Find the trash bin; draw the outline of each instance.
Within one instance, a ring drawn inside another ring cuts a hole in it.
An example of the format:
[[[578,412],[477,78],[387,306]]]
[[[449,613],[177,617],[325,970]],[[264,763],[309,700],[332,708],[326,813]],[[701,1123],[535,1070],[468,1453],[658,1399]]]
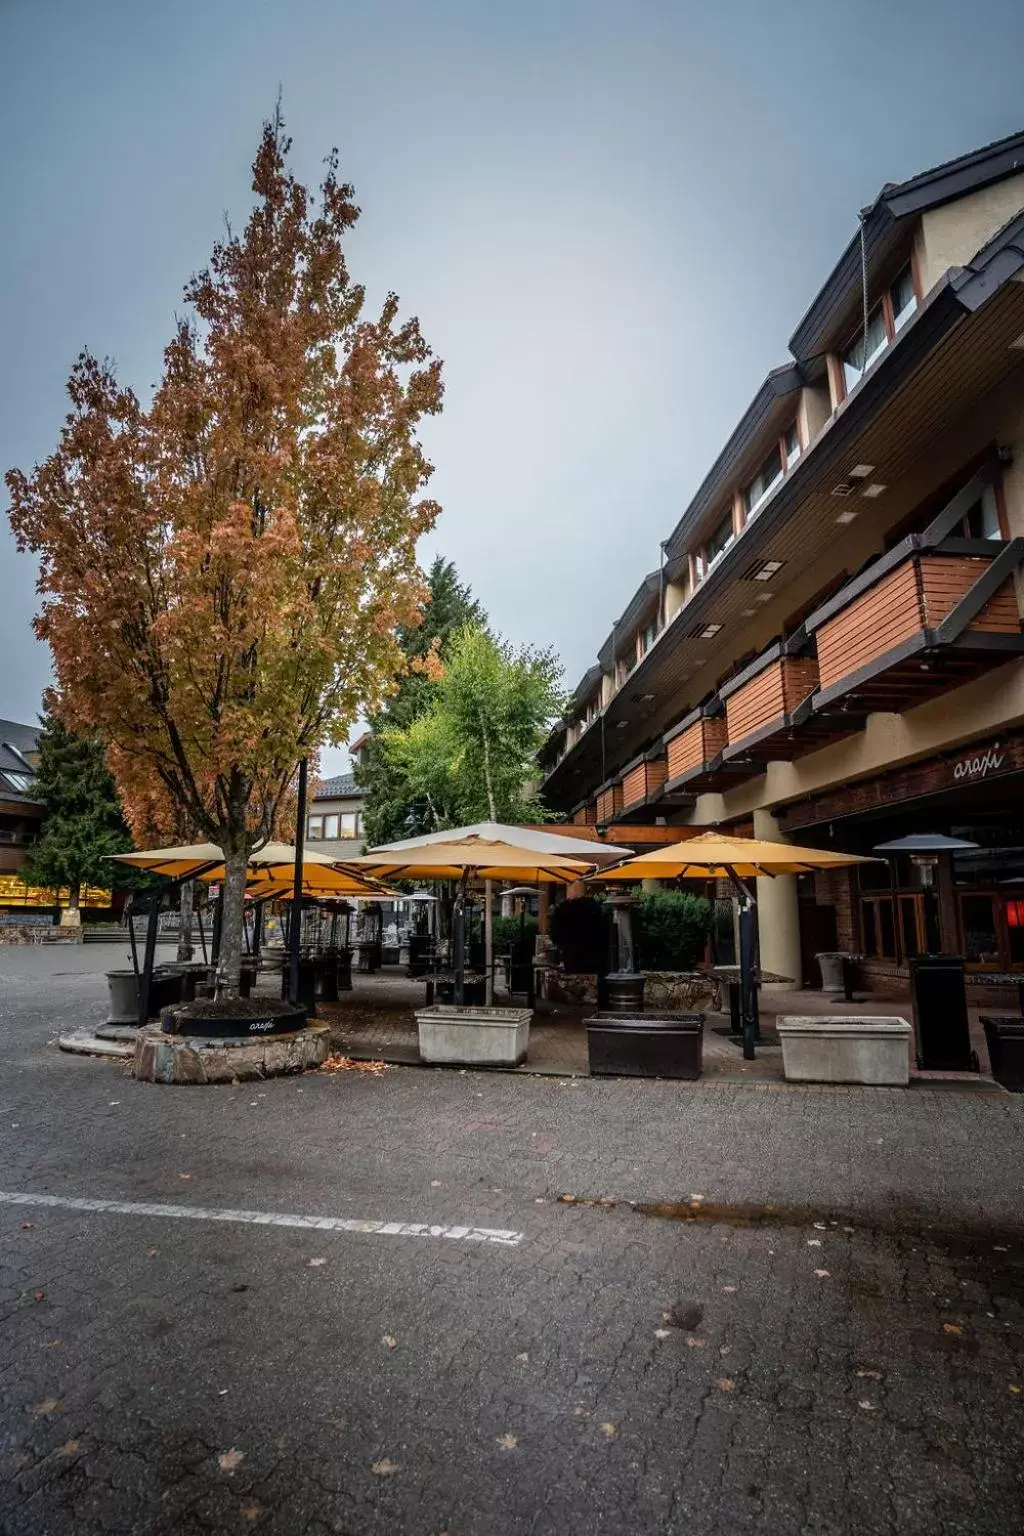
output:
[[[106,973],[109,994],[107,1025],[130,1026],[138,1026],[139,995],[138,988],[139,984],[134,970],[115,970]]]
[[[641,973],[626,972],[615,972],[605,974],[606,1001],[604,1007],[611,1013],[628,1015],[642,1012],[644,1008],[645,976]]]
[[[822,952],[815,955],[821,971],[823,993],[831,995],[842,995],[849,999],[852,988],[852,969],[855,956],[845,952]]]
[[[993,1078],[1012,1092],[1024,1092],[1024,1018],[1016,1016],[983,1016],[980,1021],[984,1029]]]
[[[950,955],[912,956],[909,963],[911,993],[918,1069],[928,1071],[976,1072],[979,1064],[970,1044],[963,957]]]

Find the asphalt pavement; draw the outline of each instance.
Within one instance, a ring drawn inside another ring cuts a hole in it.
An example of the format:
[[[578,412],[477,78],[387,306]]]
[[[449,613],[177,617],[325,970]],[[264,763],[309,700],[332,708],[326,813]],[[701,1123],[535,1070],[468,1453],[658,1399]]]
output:
[[[103,969],[122,963],[116,950],[0,948],[0,1531],[5,1536],[220,1532],[573,1536],[590,1532],[996,1533],[1021,1529],[1024,1402],[1024,1100],[1006,1095],[607,1081],[403,1068],[228,1087],[174,1088],[135,1083],[117,1064],[61,1055],[55,1036],[104,1016]]]

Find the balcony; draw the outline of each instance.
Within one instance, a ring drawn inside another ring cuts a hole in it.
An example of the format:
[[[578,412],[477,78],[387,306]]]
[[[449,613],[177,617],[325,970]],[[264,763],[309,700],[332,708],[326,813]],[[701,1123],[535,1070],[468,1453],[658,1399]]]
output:
[[[604,784],[597,793],[596,806],[596,823],[603,825],[608,823],[614,819],[622,809],[623,801],[623,788],[621,779],[617,779]]]
[[[659,795],[666,781],[668,772],[666,759],[660,746],[629,764],[623,771],[621,813],[625,813],[642,808]]]
[[[844,588],[807,620],[806,628],[816,639],[821,688],[813,701],[813,712],[827,712],[839,702],[862,713],[881,711],[901,713],[930,698],[939,695],[1024,652],[1024,643],[1013,577],[1024,556],[1024,539],[1002,544],[989,540],[935,537],[932,531],[909,537]]]
[[[598,817],[596,803],[592,802],[577,807],[572,813],[571,819],[572,825],[583,826],[589,826],[596,825]]]
[[[788,640],[775,645],[719,690],[725,705],[728,743],[723,752],[723,763],[756,772],[770,761],[790,761],[863,726],[863,716],[842,710],[814,712],[814,702],[819,684],[818,660],[807,654],[807,634],[802,630]]]

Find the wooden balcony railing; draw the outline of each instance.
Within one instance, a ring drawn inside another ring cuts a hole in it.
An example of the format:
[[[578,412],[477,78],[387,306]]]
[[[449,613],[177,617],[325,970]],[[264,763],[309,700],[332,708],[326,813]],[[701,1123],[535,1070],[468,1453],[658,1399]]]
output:
[[[623,769],[622,810],[644,805],[658,794],[665,783],[668,774],[667,763],[659,747],[654,755],[648,754]]]
[[[621,811],[623,803],[623,788],[621,780],[604,785],[599,791],[596,800],[597,823],[603,824],[609,822]]]
[[[807,653],[807,634],[802,630],[788,640],[774,645],[719,690],[725,703],[728,744],[723,751],[723,763],[756,771],[769,761],[792,760],[862,726],[863,717],[844,713],[815,716],[811,708],[819,682],[818,661]]]
[[[589,803],[576,809],[572,814],[572,824],[582,826],[596,825],[598,816],[596,803]]]
[[[850,583],[807,620],[806,629],[816,637],[821,687],[814,701],[815,712],[834,709],[838,700],[863,712],[882,711],[901,713],[926,699],[946,691],[1024,651],[1020,617],[1013,577],[1024,556],[1024,539],[1000,545],[991,541],[950,538],[929,541],[928,534],[911,536]]]

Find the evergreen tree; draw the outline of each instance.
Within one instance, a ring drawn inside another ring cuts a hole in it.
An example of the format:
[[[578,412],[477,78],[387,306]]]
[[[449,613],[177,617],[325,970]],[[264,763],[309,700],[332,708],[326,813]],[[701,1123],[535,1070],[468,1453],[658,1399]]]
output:
[[[449,655],[454,637],[466,626],[482,630],[487,624],[487,615],[466,584],[460,581],[454,563],[437,555],[428,574],[428,596],[419,626],[402,626],[397,633],[406,665],[386,706],[368,721],[372,734],[366,763],[356,769],[357,781],[368,791],[364,814],[367,842],[372,846],[435,829],[436,820],[424,796],[412,789],[401,764],[381,747],[385,733],[405,730],[429,714],[438,696],[438,676]]]
[[[130,851],[133,845],[101,743],[76,736],[49,711],[42,716],[35,793],[46,805],[40,838],[31,849],[22,873],[27,882],[54,889],[68,888],[70,909],[78,909],[82,888],[91,885],[109,890],[115,882],[121,887],[132,883],[129,869],[111,864],[106,856]]]

